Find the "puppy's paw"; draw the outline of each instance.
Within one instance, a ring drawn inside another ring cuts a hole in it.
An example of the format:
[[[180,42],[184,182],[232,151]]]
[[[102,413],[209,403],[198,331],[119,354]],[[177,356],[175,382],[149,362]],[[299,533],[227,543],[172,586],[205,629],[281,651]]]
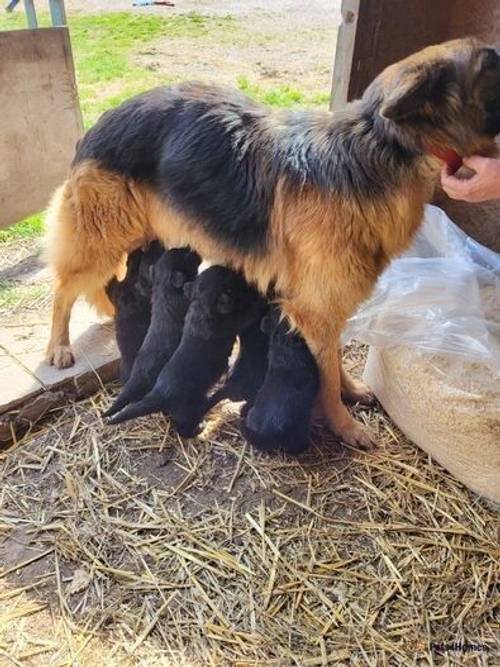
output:
[[[346,427],[340,430],[336,429],[336,433],[343,442],[354,447],[358,447],[364,450],[369,450],[375,448],[375,434],[368,428],[353,419],[352,422]]]
[[[47,360],[49,364],[54,366],[60,369],[71,367],[74,363],[74,356],[70,345],[57,345],[47,351]]]
[[[357,403],[366,406],[373,406],[376,402],[375,396],[370,388],[362,382],[358,380],[354,380],[352,384],[349,388],[342,388],[342,396],[344,400],[352,404],[356,404]]]

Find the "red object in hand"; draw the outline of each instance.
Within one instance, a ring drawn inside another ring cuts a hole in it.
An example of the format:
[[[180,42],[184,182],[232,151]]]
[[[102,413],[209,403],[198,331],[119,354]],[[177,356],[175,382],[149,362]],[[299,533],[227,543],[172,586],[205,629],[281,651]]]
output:
[[[449,148],[441,148],[433,146],[429,148],[429,152],[436,157],[446,163],[448,170],[449,174],[455,174],[462,165],[463,161],[462,157],[454,150]]]

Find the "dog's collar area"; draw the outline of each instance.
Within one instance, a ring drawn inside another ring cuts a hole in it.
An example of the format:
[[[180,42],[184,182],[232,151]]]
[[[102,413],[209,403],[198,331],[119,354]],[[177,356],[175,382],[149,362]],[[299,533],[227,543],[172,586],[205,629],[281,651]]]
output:
[[[428,149],[429,153],[446,163],[449,173],[452,174],[456,173],[463,163],[463,159],[454,149],[435,146],[429,146]]]

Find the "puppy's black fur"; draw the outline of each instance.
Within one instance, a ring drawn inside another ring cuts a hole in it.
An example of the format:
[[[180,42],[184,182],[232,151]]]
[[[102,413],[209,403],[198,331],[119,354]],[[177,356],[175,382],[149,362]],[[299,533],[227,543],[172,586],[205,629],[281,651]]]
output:
[[[153,390],[140,402],[128,405],[124,410],[110,419],[109,423],[116,424],[132,418],[160,411],[170,415],[180,435],[187,437],[193,436],[208,406],[207,393],[221,376],[225,369],[238,332],[247,327],[260,315],[262,300],[256,291],[247,285],[241,276],[223,267],[213,266],[202,273],[194,282],[186,285],[185,290],[192,300],[187,313],[180,345],[159,375]]]
[[[158,258],[164,249],[158,242],[154,242],[144,251],[139,249],[130,254],[127,261],[127,272],[125,278],[121,282],[114,278],[106,286],[107,295],[115,307],[115,327],[117,344],[121,354],[120,371],[121,382],[126,382],[129,376],[138,351],[147,333],[151,317],[151,287],[150,268]]]
[[[201,260],[198,254],[186,248],[165,251],[152,268],[151,322],[145,338],[137,355],[128,381],[113,404],[103,415],[110,416],[121,410],[129,403],[141,399],[152,389],[161,370],[176,350],[181,339],[186,314],[190,301],[184,290],[185,284],[194,280]]]
[[[289,331],[289,323],[285,320],[280,320],[281,316],[278,306],[273,306],[269,315],[263,319],[263,327],[269,331],[270,338],[268,370],[263,384],[258,393],[253,407],[249,410],[240,428],[244,436],[253,446],[263,450],[281,448],[290,454],[298,454],[307,448],[309,440],[309,429],[314,401],[319,389],[319,372],[315,361],[305,342],[298,334]]]
[[[209,400],[209,410],[225,398],[235,402],[244,401],[249,405],[253,404],[258,391],[262,385],[267,371],[268,365],[269,337],[261,330],[261,320],[258,320],[239,334],[239,351],[238,356],[223,386],[212,395]],[[267,308],[263,302],[263,311]]]

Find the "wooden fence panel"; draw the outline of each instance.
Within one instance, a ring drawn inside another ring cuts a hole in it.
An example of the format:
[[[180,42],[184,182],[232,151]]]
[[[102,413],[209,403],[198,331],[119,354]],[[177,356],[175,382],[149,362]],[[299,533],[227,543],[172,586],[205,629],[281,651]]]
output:
[[[45,207],[52,192],[65,179],[78,139],[83,135],[82,121],[76,89],[74,69],[68,29],[64,27],[22,30],[0,32],[0,228],[13,224]]]

